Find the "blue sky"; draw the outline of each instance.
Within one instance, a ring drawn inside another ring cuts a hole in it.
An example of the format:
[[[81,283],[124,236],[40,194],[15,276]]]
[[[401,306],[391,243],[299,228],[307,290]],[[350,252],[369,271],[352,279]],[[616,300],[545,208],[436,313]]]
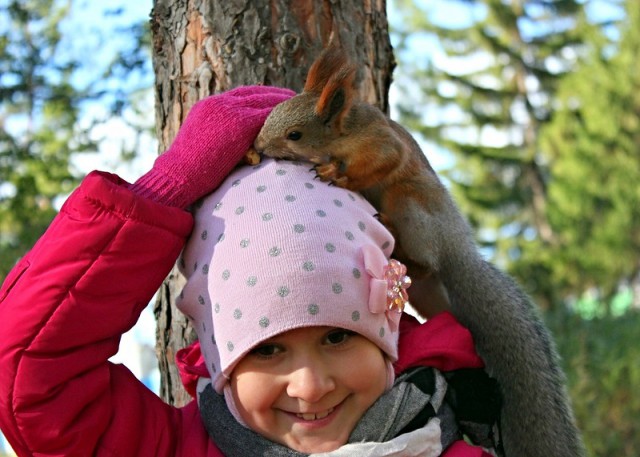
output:
[[[99,81],[99,84],[108,85],[108,81],[100,78],[117,51],[133,45],[130,35],[122,31],[131,25],[149,19],[153,0],[111,0],[107,2],[99,2],[88,0],[75,0],[70,16],[62,25],[64,40],[61,48],[74,57],[81,57],[84,64],[75,77],[75,84],[83,88],[90,82]],[[133,146],[134,135],[130,127],[120,119],[114,118],[108,122],[95,128],[92,134],[93,139],[101,139],[99,154],[82,154],[77,156],[74,163],[81,172],[86,173],[97,168],[111,171],[128,180],[134,180],[143,172],[150,168],[157,154],[157,141],[151,137],[143,137],[137,149],[139,155],[130,163],[123,163],[119,154],[122,144]],[[90,119],[105,117],[108,113],[108,99],[85,105],[85,122],[89,125]],[[129,74],[126,83],[133,85],[151,85],[153,80],[152,69],[150,59],[145,73]],[[135,120],[151,126],[155,120],[153,95],[150,91],[144,101],[145,111],[149,117]],[[126,118],[133,119],[134,114],[130,111],[122,114]]]

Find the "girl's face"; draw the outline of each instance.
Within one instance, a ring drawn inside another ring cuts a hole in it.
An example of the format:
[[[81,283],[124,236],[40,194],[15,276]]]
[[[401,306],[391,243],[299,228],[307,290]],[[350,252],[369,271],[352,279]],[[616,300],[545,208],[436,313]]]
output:
[[[363,414],[385,390],[387,377],[386,363],[382,351],[365,337],[344,329],[329,327],[307,327],[293,330],[280,334],[262,343],[242,358],[232,373],[230,384],[240,416],[248,426],[268,439],[303,453],[324,452],[334,450],[346,443],[350,434]]]

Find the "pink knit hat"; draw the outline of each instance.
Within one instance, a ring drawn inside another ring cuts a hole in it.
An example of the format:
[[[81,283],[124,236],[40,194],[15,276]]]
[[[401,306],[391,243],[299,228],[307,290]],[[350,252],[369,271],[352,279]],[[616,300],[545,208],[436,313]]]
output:
[[[395,244],[391,234],[375,217],[376,210],[359,194],[316,180],[309,164],[266,159],[259,165],[242,167],[233,172],[217,190],[205,198],[195,213],[195,224],[192,236],[184,249],[181,265],[187,281],[177,305],[193,321],[215,390],[221,394],[236,363],[255,346],[282,332],[307,326],[328,326],[345,328],[365,336],[385,353],[389,362],[397,360],[398,319],[407,298],[405,290],[409,283],[401,264],[388,260]]]

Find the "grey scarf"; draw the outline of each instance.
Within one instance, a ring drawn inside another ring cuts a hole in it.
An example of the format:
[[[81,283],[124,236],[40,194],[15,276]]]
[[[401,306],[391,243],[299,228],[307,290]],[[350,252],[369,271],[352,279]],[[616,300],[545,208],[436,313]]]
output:
[[[396,381],[393,387],[379,398],[364,414],[349,437],[348,443],[377,442],[385,442],[401,434],[409,432],[424,426],[429,419],[436,417],[440,420],[441,442],[443,449],[460,437],[453,412],[444,399],[447,389],[446,382],[440,373],[435,369],[424,367],[402,374]],[[202,419],[209,436],[227,457],[303,457],[308,455],[290,449],[267,439],[238,423],[228,409],[223,396],[217,394],[210,384],[199,395],[199,407]]]

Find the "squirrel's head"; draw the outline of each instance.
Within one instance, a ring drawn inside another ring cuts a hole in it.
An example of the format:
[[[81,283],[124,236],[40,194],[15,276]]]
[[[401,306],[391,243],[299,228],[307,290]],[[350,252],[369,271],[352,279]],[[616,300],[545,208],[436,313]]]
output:
[[[257,151],[271,157],[282,158],[302,158],[319,163],[326,160],[330,152],[332,142],[344,134],[344,120],[352,106],[355,90],[353,86],[356,69],[349,62],[343,51],[334,45],[325,50],[311,66],[304,89],[302,93],[276,106],[268,117],[254,144]]]

